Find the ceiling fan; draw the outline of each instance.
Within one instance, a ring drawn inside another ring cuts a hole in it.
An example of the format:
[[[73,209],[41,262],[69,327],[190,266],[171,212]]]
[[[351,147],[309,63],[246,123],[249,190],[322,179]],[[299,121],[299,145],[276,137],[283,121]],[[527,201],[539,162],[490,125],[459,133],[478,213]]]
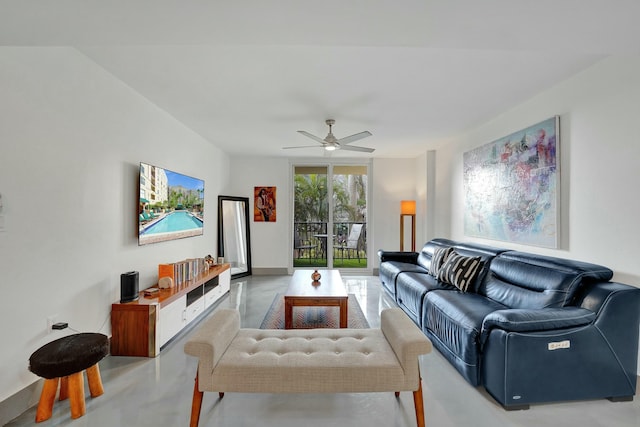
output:
[[[332,119],[328,119],[324,122],[329,126],[329,134],[323,139],[320,138],[305,131],[298,130],[299,133],[308,137],[320,143],[322,146],[313,145],[303,146],[283,147],[283,149],[292,149],[314,147],[323,148],[327,151],[332,151],[340,149],[342,150],[372,153],[376,149],[347,145],[351,143],[372,135],[369,131],[365,131],[342,138],[338,139],[332,134],[332,127],[336,121]]]

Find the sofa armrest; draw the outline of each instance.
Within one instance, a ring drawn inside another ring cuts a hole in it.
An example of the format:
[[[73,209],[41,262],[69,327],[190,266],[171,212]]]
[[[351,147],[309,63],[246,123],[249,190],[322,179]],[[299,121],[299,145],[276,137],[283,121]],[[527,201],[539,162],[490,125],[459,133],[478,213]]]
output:
[[[406,377],[412,379],[419,378],[418,363],[418,356],[430,352],[432,348],[431,342],[406,314],[399,308],[384,309],[381,313],[381,324],[380,328],[393,350],[397,358],[404,370]]]
[[[640,288],[634,286],[613,282],[602,282],[587,285],[576,299],[576,305],[595,312],[597,316],[594,324],[615,353],[617,360],[623,365],[626,372],[628,372],[635,391],[635,380],[632,379],[637,375],[638,357],[638,349],[640,338]]]
[[[194,356],[199,358],[199,372],[206,373],[211,373],[219,360],[237,334],[240,328],[240,316],[238,311],[233,309],[222,309],[216,312],[199,327],[188,341],[184,344],[184,352],[189,355]]]
[[[582,287],[581,291],[577,295],[575,305],[588,309],[597,313],[599,313],[605,309],[607,305],[615,303],[616,299],[628,300],[629,298],[637,300],[640,292],[637,288],[629,285],[613,282],[600,282],[596,283],[591,283]]]
[[[510,332],[527,332],[562,329],[567,328],[586,325],[592,323],[596,317],[596,313],[587,309],[576,307],[564,307],[562,308],[532,309],[515,309],[499,310],[491,313],[486,316],[483,321],[480,342],[483,345],[492,329],[501,329]]]
[[[407,263],[412,264],[417,264],[418,256],[418,252],[413,252],[391,251],[385,251],[381,249],[377,252],[381,263],[387,261],[395,261]]]

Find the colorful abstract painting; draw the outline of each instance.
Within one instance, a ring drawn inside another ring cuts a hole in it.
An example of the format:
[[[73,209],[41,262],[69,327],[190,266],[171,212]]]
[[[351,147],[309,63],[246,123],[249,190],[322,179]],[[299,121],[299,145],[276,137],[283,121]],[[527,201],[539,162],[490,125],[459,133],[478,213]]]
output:
[[[559,174],[559,117],[556,116],[463,154],[465,203],[464,224],[464,235],[557,249],[559,238],[559,193],[560,189]]]

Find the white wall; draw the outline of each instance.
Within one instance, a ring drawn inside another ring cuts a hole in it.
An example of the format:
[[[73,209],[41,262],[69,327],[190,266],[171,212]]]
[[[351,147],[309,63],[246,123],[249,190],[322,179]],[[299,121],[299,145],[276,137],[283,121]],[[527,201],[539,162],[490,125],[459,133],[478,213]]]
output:
[[[374,219],[373,228],[367,235],[372,243],[372,248],[377,255],[377,249],[394,250],[400,250],[400,200],[417,200],[416,206],[417,216],[421,215],[423,203],[418,199],[417,180],[416,182],[418,160],[414,159],[392,158],[394,159],[373,159],[373,187]],[[423,234],[420,228],[422,223],[417,217],[416,244],[417,251],[424,244],[419,237]],[[373,259],[374,268],[379,266],[379,261],[376,254]],[[405,250],[409,250],[410,242],[405,236]]]
[[[277,223],[263,223],[250,221],[250,227],[252,250],[252,268],[287,268],[290,261],[291,247],[291,211],[292,201],[290,176],[291,164],[290,159],[274,158],[233,157],[232,162],[229,195],[250,197],[250,208],[253,209],[253,186],[277,186]],[[372,200],[370,204],[373,208],[369,215],[368,234],[374,254],[372,258],[374,267],[378,265],[376,251],[381,248],[397,251],[399,243],[399,213],[400,199],[416,199],[416,159],[374,159],[370,173],[370,181],[373,188]],[[301,162],[314,159],[297,159]]]
[[[472,131],[449,146],[437,151],[437,169],[439,221],[437,228],[444,236],[459,240],[473,241],[531,252],[597,263],[610,267],[616,273],[613,279],[640,287],[640,269],[638,240],[640,233],[638,185],[640,181],[640,131],[638,125],[640,114],[640,57],[609,58]],[[560,115],[560,123],[562,248],[555,250],[465,238],[463,228],[464,198],[462,184],[462,153],[485,144],[554,115]]]
[[[416,227],[416,250],[419,251],[424,243],[434,238],[443,236],[435,233],[436,215],[438,210],[436,203],[437,197],[436,172],[436,152],[431,150],[416,158],[416,173],[415,177],[416,183],[417,214]]]
[[[0,275],[1,281],[0,316],[3,346],[0,355],[0,402],[38,379],[27,370],[28,356],[42,344],[69,333],[70,329],[46,334],[46,318],[53,315],[76,330],[110,333],[110,305],[120,299],[120,272],[139,270],[141,290],[156,282],[158,263],[214,253],[216,246],[217,196],[228,183],[228,160],[226,155],[104,71],[73,48],[13,48],[1,47],[0,52],[0,189],[4,206],[5,231],[0,233]],[[203,236],[139,247],[137,243],[137,193],[138,165],[141,160],[205,180],[205,227]]]
[[[286,268],[288,264],[290,251],[289,237],[290,233],[290,193],[289,172],[290,168],[288,159],[281,158],[231,157],[231,173],[229,189],[230,196],[249,197],[249,203],[250,217],[249,221],[252,252],[252,268]],[[253,216],[254,202],[253,193],[255,186],[276,186],[276,222],[253,222]]]

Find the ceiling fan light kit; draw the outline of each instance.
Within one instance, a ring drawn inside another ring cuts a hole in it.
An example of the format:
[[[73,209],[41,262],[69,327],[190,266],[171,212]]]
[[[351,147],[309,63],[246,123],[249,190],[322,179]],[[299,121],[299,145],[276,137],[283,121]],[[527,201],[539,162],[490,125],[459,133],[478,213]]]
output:
[[[365,131],[342,138],[338,139],[332,134],[332,127],[336,121],[332,119],[328,119],[324,122],[329,126],[329,131],[326,137],[322,139],[305,131],[300,130],[297,132],[321,144],[320,146],[315,145],[309,146],[305,146],[283,147],[283,149],[290,149],[314,147],[323,148],[327,151],[334,151],[339,149],[349,151],[354,151],[372,153],[375,149],[363,147],[347,145],[349,144],[372,135],[369,131]]]

